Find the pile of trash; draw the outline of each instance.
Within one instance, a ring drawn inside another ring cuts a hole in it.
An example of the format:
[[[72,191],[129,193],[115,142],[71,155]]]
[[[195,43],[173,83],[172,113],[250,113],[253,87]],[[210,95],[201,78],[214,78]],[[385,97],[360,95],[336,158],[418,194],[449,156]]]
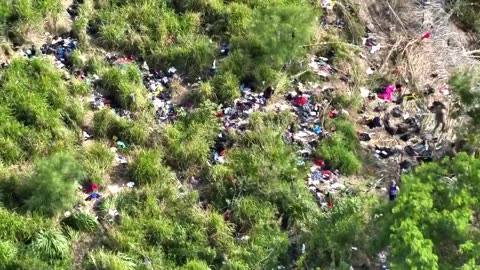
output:
[[[261,93],[257,93],[253,92],[252,88],[245,84],[243,84],[238,87],[241,92],[241,97],[237,99],[230,105],[223,108],[216,116],[221,120],[223,129],[218,135],[215,146],[212,152],[212,160],[213,164],[222,163],[225,161],[225,156],[226,150],[232,146],[228,135],[234,132],[241,134],[247,130],[249,123],[248,118],[252,113],[265,110],[268,101],[274,93],[274,89],[271,87],[267,87],[265,91]]]
[[[321,206],[333,207],[333,194],[346,189],[342,182],[341,176],[338,170],[334,170],[328,163],[328,161],[321,160],[314,157],[314,151],[320,141],[332,133],[323,129],[321,120],[326,115],[322,115],[325,104],[321,104],[315,101],[311,91],[299,90],[304,87],[300,83],[298,89],[287,94],[286,100],[290,102],[291,110],[296,117],[297,123],[292,123],[288,129],[284,134],[284,140],[301,148],[297,153],[298,158],[297,165],[304,168],[309,160],[314,164],[310,168],[310,172],[309,176],[306,180],[306,184]],[[328,113],[328,117],[335,117],[339,114],[335,109]]]

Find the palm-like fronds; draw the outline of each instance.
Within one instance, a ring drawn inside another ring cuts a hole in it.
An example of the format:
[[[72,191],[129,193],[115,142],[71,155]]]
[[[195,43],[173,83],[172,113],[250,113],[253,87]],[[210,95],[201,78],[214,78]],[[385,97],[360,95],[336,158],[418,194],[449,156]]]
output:
[[[62,232],[56,229],[52,229],[47,231],[43,230],[37,233],[34,240],[31,245],[33,250],[40,256],[45,258],[49,260],[53,260],[66,258],[70,252],[70,244],[66,237],[62,233]]]
[[[113,253],[108,251],[102,250],[98,250],[93,252],[88,256],[88,260],[86,269],[90,269],[115,270],[131,270],[136,269],[137,265],[132,258],[122,253]]]
[[[95,217],[83,212],[75,212],[75,213],[68,217],[61,221],[63,222],[61,223],[73,229],[80,231],[89,232],[93,232],[98,229],[98,225]]]

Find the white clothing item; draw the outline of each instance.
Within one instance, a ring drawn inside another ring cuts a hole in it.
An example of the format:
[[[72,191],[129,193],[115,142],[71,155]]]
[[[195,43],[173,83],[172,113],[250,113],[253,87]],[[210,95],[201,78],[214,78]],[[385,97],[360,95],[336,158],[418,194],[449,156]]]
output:
[[[168,70],[169,73],[175,73],[177,71],[175,67],[170,67]]]

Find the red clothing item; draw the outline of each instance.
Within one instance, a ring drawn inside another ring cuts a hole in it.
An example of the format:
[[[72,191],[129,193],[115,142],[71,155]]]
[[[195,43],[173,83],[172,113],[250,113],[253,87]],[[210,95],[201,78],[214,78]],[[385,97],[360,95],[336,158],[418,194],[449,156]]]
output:
[[[91,193],[95,191],[95,190],[99,188],[98,184],[92,183],[94,184],[90,184],[87,188],[86,191],[89,193]]]
[[[225,157],[226,151],[226,150],[223,150],[218,154],[223,157],[224,155]]]
[[[294,104],[298,106],[302,106],[306,104],[308,101],[307,97],[302,96],[294,98]]]
[[[325,162],[322,160],[314,160],[314,164],[318,166],[322,166],[321,167],[325,165]]]
[[[330,177],[331,177],[332,173],[332,172],[328,170],[324,170],[323,172],[322,170],[322,175],[324,175]]]
[[[216,117],[220,118],[224,117],[224,113],[222,112],[218,112],[216,115]]]
[[[336,117],[338,115],[338,111],[336,109],[329,112],[329,117],[332,118]]]
[[[424,34],[421,39],[424,40],[422,39],[427,39],[431,38],[432,33],[430,32],[428,32]]]

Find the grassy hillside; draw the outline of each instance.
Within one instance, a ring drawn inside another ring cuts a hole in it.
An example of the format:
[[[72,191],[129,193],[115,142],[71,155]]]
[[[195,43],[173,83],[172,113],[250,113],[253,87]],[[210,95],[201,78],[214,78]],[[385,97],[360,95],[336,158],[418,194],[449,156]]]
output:
[[[478,233],[469,223],[470,214],[479,209],[477,200],[471,199],[477,190],[476,159],[462,154],[452,162],[423,166],[405,179],[405,192],[395,205],[378,196],[368,181],[374,179],[381,162],[366,168],[373,154],[362,149],[359,137],[359,111],[364,110],[359,92],[363,87],[382,88],[380,80],[367,78],[366,69],[373,57],[362,46],[366,26],[359,3],[349,0],[338,0],[333,10],[321,6],[329,1],[285,0],[75,0],[71,3],[55,0],[0,0],[0,30],[3,62],[0,72],[0,269],[79,269],[96,270],[179,269],[192,270],[223,269],[341,269],[376,267],[378,251],[392,250],[392,260],[399,269],[443,269],[475,265]],[[446,182],[436,186],[432,181],[459,172],[460,168],[469,168],[454,189]],[[470,92],[470,79],[451,86]],[[376,73],[374,77],[391,84],[393,75]],[[455,6],[456,13],[470,19],[463,6]],[[444,239],[429,230],[451,236]],[[46,30],[52,32],[50,37],[44,38]],[[416,205],[416,196],[423,199]]]

